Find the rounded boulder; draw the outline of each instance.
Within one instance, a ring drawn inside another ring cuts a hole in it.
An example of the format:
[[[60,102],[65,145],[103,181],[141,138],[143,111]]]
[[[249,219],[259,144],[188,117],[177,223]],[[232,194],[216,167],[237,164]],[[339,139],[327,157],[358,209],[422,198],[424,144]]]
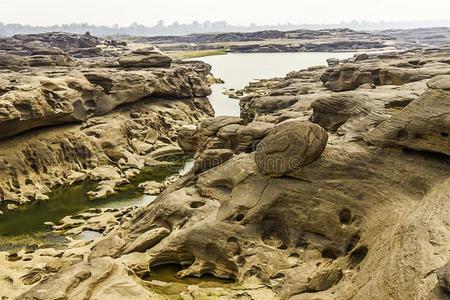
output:
[[[255,159],[259,170],[263,173],[275,177],[284,175],[297,170],[311,163],[319,158],[326,146],[328,138],[327,132],[321,127],[313,123],[301,121],[290,121],[276,126],[260,143],[255,153]]]

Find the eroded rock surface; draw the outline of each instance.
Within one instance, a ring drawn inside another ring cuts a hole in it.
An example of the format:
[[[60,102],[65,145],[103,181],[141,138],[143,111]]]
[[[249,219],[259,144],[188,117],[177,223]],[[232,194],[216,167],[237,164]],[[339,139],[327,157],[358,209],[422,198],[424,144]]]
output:
[[[444,50],[418,50],[405,53],[365,55],[350,59],[356,70],[372,70],[374,66],[397,65],[398,78],[409,79],[383,84],[366,82],[339,93],[321,80],[349,61],[330,68],[322,67],[292,72],[285,77],[257,82],[246,88],[241,99],[242,117],[221,117],[204,119],[195,126],[177,126],[179,147],[195,155],[194,169],[167,187],[149,206],[131,210],[101,239],[56,253],[41,254],[39,259],[63,264],[57,268],[26,269],[33,263],[23,261],[26,253],[5,254],[0,269],[16,271],[0,280],[2,289],[23,298],[63,296],[103,297],[111,295],[124,298],[201,299],[211,297],[240,299],[448,299],[448,254],[450,250],[450,157],[445,134],[450,122],[448,118],[448,63],[440,61],[449,53]],[[162,283],[152,277],[158,269],[173,264],[183,267],[176,273],[179,279],[209,275],[234,281],[214,288],[171,282]],[[108,156],[130,163],[117,148],[108,146]],[[410,80],[410,66],[403,63],[415,65],[418,60],[424,62],[414,69],[415,80]],[[266,161],[273,158],[281,161],[281,168],[272,168]],[[152,131],[146,135],[153,140],[157,134]],[[46,274],[44,279],[34,274]],[[97,169],[96,176],[104,174]],[[52,293],[56,286],[63,287]]]
[[[51,49],[69,59],[73,64],[45,64],[17,63],[35,59],[34,55],[16,54],[18,48],[35,47],[23,36],[8,39],[12,49],[6,49],[5,57],[18,57],[18,61],[0,67],[0,201],[23,203],[34,200],[45,200],[50,189],[58,185],[89,179],[99,181],[98,190],[90,193],[93,198],[103,198],[116,192],[116,186],[128,183],[130,178],[138,174],[139,170],[166,156],[183,154],[175,139],[178,130],[182,125],[195,124],[213,113],[210,103],[205,97],[211,92],[207,82],[210,66],[200,62],[177,63],[161,53],[148,49],[136,50],[117,58],[107,58],[108,64],[104,63],[104,58],[94,59],[76,59],[61,51],[79,47],[95,42],[96,38],[88,36],[49,34],[41,36],[43,40],[39,45],[44,49]],[[43,52],[42,56],[50,60],[56,58],[53,53]]]
[[[272,176],[281,176],[300,169],[319,158],[326,146],[328,136],[325,130],[316,124],[304,122],[287,121],[273,128],[271,132],[261,141],[255,153],[255,160],[258,167],[261,172]]]

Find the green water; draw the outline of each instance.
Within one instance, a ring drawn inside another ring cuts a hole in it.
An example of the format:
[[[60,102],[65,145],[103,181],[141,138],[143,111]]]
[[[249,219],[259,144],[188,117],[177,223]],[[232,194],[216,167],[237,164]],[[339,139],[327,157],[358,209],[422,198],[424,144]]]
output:
[[[156,197],[145,195],[138,188],[139,183],[151,180],[158,181],[164,181],[168,176],[185,173],[192,163],[189,159],[186,163],[186,157],[179,157],[171,161],[172,165],[147,168],[142,170],[140,174],[133,178],[130,183],[119,187],[118,194],[111,195],[105,199],[90,200],[86,194],[89,191],[96,190],[96,183],[91,181],[86,181],[82,183],[57,188],[47,196],[51,199],[44,201],[36,201],[26,205],[20,206],[15,210],[9,211],[4,208],[0,208],[5,213],[0,218],[0,249],[5,248],[5,246],[15,240],[21,240],[26,244],[26,239],[60,240],[62,237],[57,237],[51,234],[49,229],[44,223],[49,221],[56,223],[62,218],[66,216],[76,214],[84,210],[97,207],[107,208],[113,208],[133,206],[141,206],[152,202]]]
[[[190,285],[198,285],[202,287],[217,287],[225,285],[230,285],[236,282],[232,279],[228,279],[218,278],[210,274],[205,274],[199,278],[193,277],[177,278],[176,274],[184,268],[179,264],[162,264],[164,265],[152,266],[148,277],[144,278],[144,280],[149,281],[155,280],[165,282],[176,283],[180,283]]]

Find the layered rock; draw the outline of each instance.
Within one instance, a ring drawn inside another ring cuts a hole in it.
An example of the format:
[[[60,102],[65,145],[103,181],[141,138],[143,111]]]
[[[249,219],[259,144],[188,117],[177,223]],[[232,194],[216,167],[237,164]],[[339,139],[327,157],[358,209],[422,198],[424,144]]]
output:
[[[402,146],[414,150],[435,152],[450,155],[450,141],[449,137],[450,133],[450,75],[444,75],[435,77],[427,82],[428,88],[418,99],[413,101],[404,109],[379,125],[372,131],[368,135],[370,142],[386,145],[393,145]]]
[[[127,68],[142,68],[163,67],[170,67],[172,59],[169,57],[161,54],[157,52],[149,51],[136,50],[130,54],[126,55],[118,59],[119,66]]]
[[[404,44],[397,41],[392,36],[357,31],[345,29],[335,29],[313,30],[304,29],[288,31],[269,30],[256,32],[239,33],[239,32],[203,34],[193,34],[185,36],[173,36],[141,37],[136,40],[140,42],[149,42],[157,45],[164,50],[193,50],[216,49],[226,49],[231,52],[241,52],[245,53],[262,52],[304,52],[335,51],[365,49],[377,49],[395,46]]]
[[[148,206],[130,211],[106,236],[89,245],[80,244],[76,251],[83,254],[75,259],[73,248],[62,252],[58,261],[64,264],[62,268],[45,269],[47,280],[31,280],[36,271],[23,268],[27,263],[19,254],[6,256],[0,267],[6,270],[20,269],[0,282],[5,291],[11,291],[20,298],[46,297],[105,296],[156,298],[188,297],[201,299],[212,295],[229,299],[416,299],[448,299],[448,257],[450,241],[449,219],[450,157],[444,132],[448,127],[448,76],[429,76],[449,71],[450,67],[436,62],[449,53],[434,50],[363,57],[351,61],[360,70],[376,65],[395,64],[420,59],[426,61],[417,71],[422,79],[375,86],[364,85],[337,93],[328,85],[323,86],[319,79],[335,69],[315,68],[294,72],[285,77],[256,83],[246,89],[241,104],[245,118],[221,117],[203,120],[198,126],[178,126],[178,139],[181,147],[194,154],[196,160],[194,169],[169,186]],[[200,277],[207,274],[234,281],[230,286],[203,287],[153,280],[156,269],[170,264],[181,265],[178,278]],[[56,260],[39,252],[33,256],[52,263]],[[281,161],[280,168],[272,168],[271,160]],[[70,288],[55,292],[55,286]],[[281,105],[272,105],[279,98]],[[398,135],[402,129],[408,133]]]
[[[321,80],[327,88],[335,92],[351,90],[355,89],[362,85],[367,84],[375,86],[380,85],[399,85],[431,78],[443,74],[448,74],[448,63],[445,55],[438,55],[425,59],[427,58],[419,59],[413,58],[400,61],[389,62],[382,64],[378,63],[372,64],[368,63],[364,64],[359,64],[345,63],[329,69],[321,76]],[[357,62],[360,58],[360,56],[356,56],[352,61]],[[369,55],[365,60],[369,60]],[[383,57],[382,54],[377,57]]]
[[[126,183],[145,166],[168,155],[176,155],[183,152],[176,146],[175,136],[182,125],[195,123],[214,113],[206,97],[211,91],[207,83],[210,67],[200,62],[173,64],[169,58],[159,53],[143,49],[123,56],[124,60],[136,59],[146,63],[124,64],[122,58],[109,60],[118,64],[100,65],[95,61],[78,59],[65,55],[75,64],[68,66],[62,64],[41,66],[26,64],[7,65],[0,73],[0,200],[20,203],[48,198],[45,194],[54,186],[86,179],[100,181],[98,191],[92,192],[92,197],[101,198],[115,192],[115,187]],[[24,62],[35,56],[13,56]],[[43,55],[51,60],[54,55]],[[8,52],[4,57],[12,57]]]
[[[60,32],[47,32],[49,33],[27,34],[20,34],[4,38],[0,38],[0,52],[7,52],[14,55],[22,56],[51,55],[65,53],[77,58],[96,57],[108,54],[117,50],[121,51],[127,45],[126,42],[111,40],[103,40],[97,37],[93,36],[87,32],[84,34],[75,34]]]

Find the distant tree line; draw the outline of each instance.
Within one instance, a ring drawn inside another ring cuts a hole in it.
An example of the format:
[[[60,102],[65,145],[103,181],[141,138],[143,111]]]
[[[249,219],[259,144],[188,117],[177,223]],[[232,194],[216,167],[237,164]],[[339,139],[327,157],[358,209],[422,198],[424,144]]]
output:
[[[206,21],[202,23],[195,21],[189,24],[182,24],[175,22],[168,24],[161,20],[155,26],[146,26],[136,23],[126,26],[112,25],[114,26],[93,25],[86,23],[77,23],[49,26],[37,26],[17,24],[4,24],[0,22],[0,36],[10,36],[16,34],[25,34],[57,31],[61,32],[82,33],[89,31],[91,34],[99,36],[115,36],[123,35],[146,36],[175,35],[185,35],[195,33],[242,32],[246,32],[266,30],[281,30],[283,31],[301,29],[350,28],[356,30],[379,30],[395,28],[406,28],[404,29],[423,27],[439,27],[450,26],[450,20],[426,21],[398,22],[373,22],[361,21],[343,22],[335,24],[293,24],[261,25],[251,24],[248,26],[242,26],[229,24],[225,21],[218,21],[216,22]]]

